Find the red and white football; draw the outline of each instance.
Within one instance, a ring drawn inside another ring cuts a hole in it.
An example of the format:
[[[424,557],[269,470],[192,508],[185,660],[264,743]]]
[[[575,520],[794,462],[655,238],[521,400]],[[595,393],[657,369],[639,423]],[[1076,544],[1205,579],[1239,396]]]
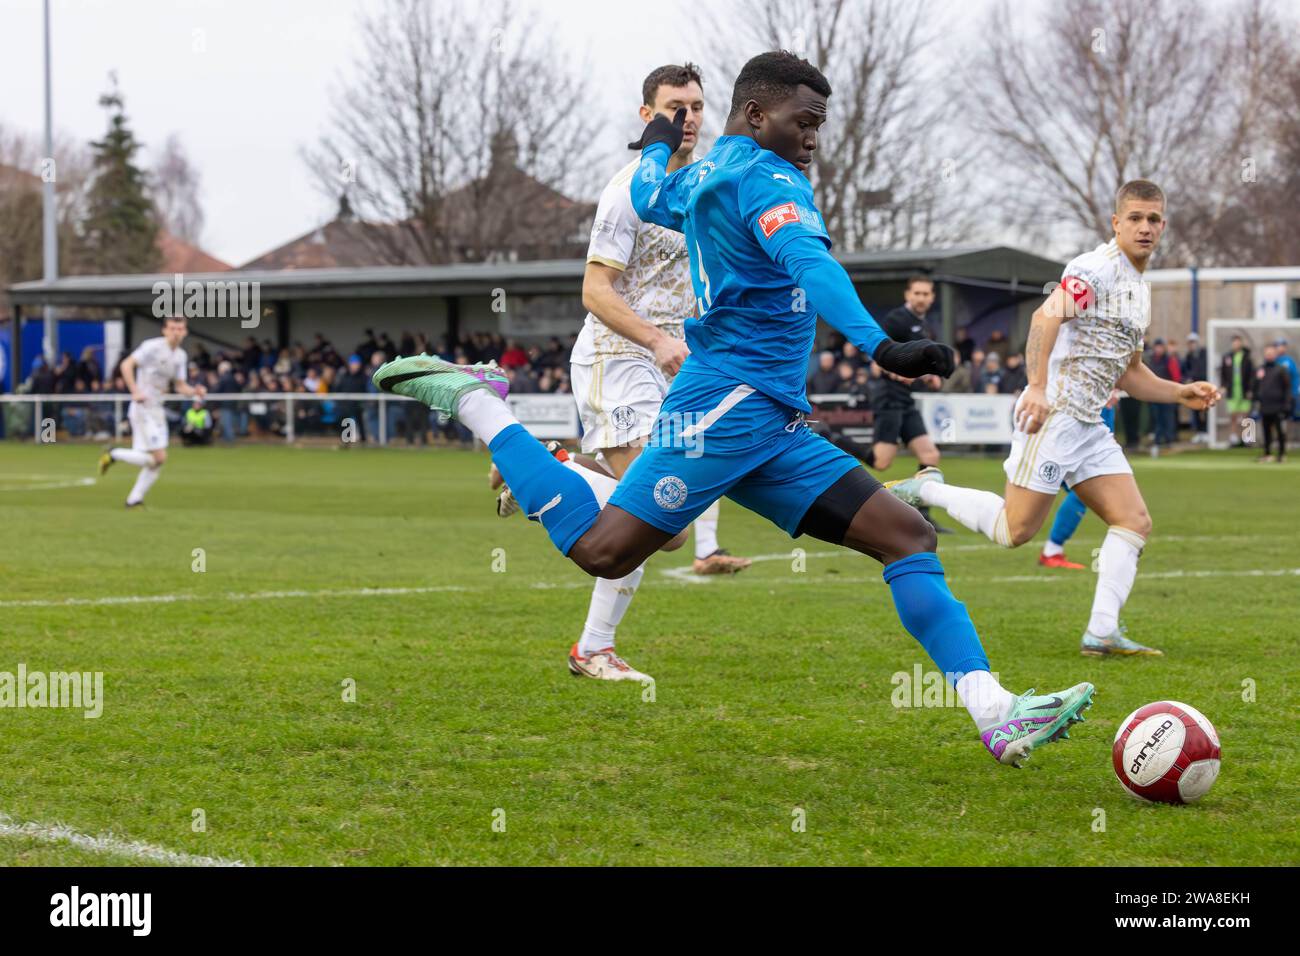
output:
[[[1204,796],[1217,778],[1220,767],[1220,743],[1213,725],[1194,707],[1175,701],[1162,701],[1146,705],[1136,710],[1120,723],[1113,744],[1113,768],[1120,782],[1131,795],[1143,800],[1176,804],[1192,803]]]

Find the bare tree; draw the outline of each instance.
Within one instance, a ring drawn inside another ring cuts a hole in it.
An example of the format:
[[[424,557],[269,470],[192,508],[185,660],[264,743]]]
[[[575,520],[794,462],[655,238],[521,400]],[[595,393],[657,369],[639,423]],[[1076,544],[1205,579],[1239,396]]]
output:
[[[38,140],[0,125],[0,316],[9,311],[3,288],[12,283],[38,279],[43,275],[43,202],[42,193],[44,180],[51,177],[55,183],[57,229],[59,235],[60,275],[78,274],[84,267],[78,225],[84,216],[85,191],[91,162],[85,146],[62,135],[55,136],[55,157],[42,157]]]
[[[1246,102],[1262,104],[1244,138],[1240,156],[1219,157],[1216,167],[1223,172],[1216,191],[1204,195],[1191,211],[1199,212],[1200,242],[1189,247],[1187,258],[1205,264],[1293,265],[1300,260],[1300,232],[1294,223],[1300,207],[1300,41],[1300,27],[1293,18],[1271,17],[1255,3],[1238,23],[1236,94]]]
[[[397,263],[440,262],[484,258],[499,249],[527,246],[539,250],[576,226],[566,221],[562,190],[588,177],[580,162],[594,119],[572,105],[582,101],[580,79],[553,52],[555,38],[508,0],[488,0],[475,6],[450,0],[389,0],[381,10],[360,20],[361,49],[354,77],[343,84],[332,129],[305,156],[320,188],[334,198],[346,193],[347,207],[363,220],[384,226],[363,231],[386,261]]]
[[[151,172],[150,183],[150,194],[162,224],[170,233],[193,245],[200,244],[205,218],[200,198],[200,174],[190,161],[177,134],[169,135]]]
[[[963,76],[965,109],[975,136],[986,138],[1000,164],[989,178],[994,185],[991,208],[1002,208],[1006,220],[1054,243],[1109,236],[1115,190],[1127,179],[1150,177],[1167,189],[1173,223],[1161,261],[1166,263],[1218,256],[1215,237],[1231,204],[1232,183],[1257,129],[1266,98],[1268,61],[1277,47],[1271,18],[1262,0],[1240,0],[1227,10],[1211,10],[1200,0],[1074,0],[1029,25],[1004,1],[992,12],[985,30],[987,49]]]
[[[971,218],[955,148],[942,142],[948,103],[936,89],[931,48],[939,33],[926,16],[924,5],[906,0],[810,0],[796,5],[782,0],[735,0],[716,18],[713,33],[721,38],[718,58],[733,77],[746,59],[763,50],[790,49],[819,67],[831,83],[830,117],[822,130],[811,176],[830,235],[845,250],[929,245],[963,240],[970,234]],[[963,163],[971,157],[963,147]]]

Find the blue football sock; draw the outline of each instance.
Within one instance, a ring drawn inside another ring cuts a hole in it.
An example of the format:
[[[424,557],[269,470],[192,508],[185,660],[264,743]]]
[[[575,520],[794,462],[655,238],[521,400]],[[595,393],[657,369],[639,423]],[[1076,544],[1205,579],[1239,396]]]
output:
[[[1071,491],[1058,508],[1049,535],[1049,540],[1057,545],[1062,546],[1071,538],[1076,531],[1087,510],[1077,494]]]
[[[950,682],[955,683],[966,672],[989,669],[989,664],[974,626],[964,605],[953,596],[945,581],[943,568],[935,552],[926,552],[912,555],[887,565],[882,574],[890,588],[900,620],[911,635],[915,637]]]
[[[592,489],[584,479],[558,461],[521,424],[512,424],[501,431],[491,442],[489,450],[506,483],[526,516],[541,523],[557,548],[566,556],[574,544],[597,520],[601,509]]]

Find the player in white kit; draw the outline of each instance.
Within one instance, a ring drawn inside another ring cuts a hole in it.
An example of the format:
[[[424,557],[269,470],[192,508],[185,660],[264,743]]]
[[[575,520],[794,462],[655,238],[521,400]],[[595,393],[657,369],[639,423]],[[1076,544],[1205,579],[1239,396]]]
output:
[[[582,450],[619,480],[654,434],[667,386],[689,353],[684,340],[684,319],[697,313],[684,235],[641,220],[631,204],[630,183],[640,164],[639,157],[617,173],[602,192],[592,228],[583,288],[583,302],[589,310],[571,356],[571,382],[583,427]],[[642,680],[648,676],[632,668],[615,652],[615,632],[643,575],[643,566],[620,580],[597,579],[583,636],[570,648],[569,669],[575,675],[611,680]],[[683,142],[668,164],[669,173],[691,163],[703,114],[702,82],[697,66],[689,64],[658,67],[644,81],[640,119],[647,123],[656,113],[671,118],[680,107],[686,109]],[[694,522],[695,574],[737,573],[750,565],[750,560],[731,555],[717,545],[719,507],[717,502]],[[514,504],[507,488],[498,503],[498,513],[511,514]],[[681,545],[675,538],[664,550]]]
[[[173,316],[165,319],[161,336],[145,339],[121,364],[121,373],[132,398],[128,410],[132,436],[132,448],[113,448],[103,454],[99,461],[99,473],[104,475],[114,462],[120,461],[140,467],[140,472],[126,500],[127,508],[140,507],[148,490],[158,478],[167,457],[169,431],[161,398],[174,384],[177,392],[186,396],[204,396],[207,390],[203,385],[191,386],[187,382],[188,358],[180,346],[187,334],[186,318]]]
[[[1208,382],[1177,383],[1158,378],[1142,361],[1144,333],[1150,321],[1150,288],[1141,276],[1165,228],[1165,195],[1154,183],[1136,179],[1120,188],[1112,221],[1115,238],[1067,264],[1060,284],[1034,314],[1025,350],[1029,383],[1017,403],[1011,452],[1005,463],[1005,499],[991,492],[945,485],[938,469],[924,469],[914,477],[886,486],[904,501],[946,508],[954,519],[1005,547],[1016,547],[1034,538],[1048,514],[1063,482],[1109,526],[1099,554],[1097,585],[1091,616],[1080,645],[1083,655],[1158,655],[1162,652],[1129,640],[1117,619],[1135,580],[1138,560],[1153,525],[1125,455],[1099,414],[1116,388],[1141,401],[1181,404],[1198,411],[1216,404],[1220,392]]]

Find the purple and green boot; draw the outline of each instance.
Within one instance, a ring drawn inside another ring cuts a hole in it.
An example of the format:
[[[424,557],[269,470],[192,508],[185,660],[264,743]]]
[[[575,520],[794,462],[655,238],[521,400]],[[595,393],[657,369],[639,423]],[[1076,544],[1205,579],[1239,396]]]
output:
[[[1090,707],[1095,689],[1093,683],[1083,682],[1068,689],[1046,696],[1036,696],[1033,688],[1017,698],[1006,718],[981,730],[981,739],[991,755],[1001,763],[1019,767],[1034,748],[1069,736],[1068,729],[1071,724],[1084,721],[1083,711]]]
[[[495,362],[471,365],[458,365],[427,354],[404,358],[400,356],[378,368],[371,378],[375,386],[382,391],[406,396],[422,402],[432,408],[455,419],[460,398],[473,389],[487,388],[504,401],[510,386],[507,377]]]

